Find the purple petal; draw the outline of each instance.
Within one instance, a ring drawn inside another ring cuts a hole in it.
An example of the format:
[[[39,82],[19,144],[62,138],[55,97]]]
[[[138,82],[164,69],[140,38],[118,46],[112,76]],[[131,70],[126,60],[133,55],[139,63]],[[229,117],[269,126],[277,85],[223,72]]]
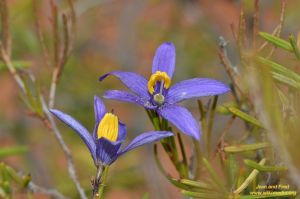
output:
[[[102,81],[108,76],[111,75],[113,75],[120,79],[129,89],[138,95],[143,98],[148,99],[150,98],[150,96],[148,92],[148,88],[147,85],[148,81],[142,76],[138,74],[131,72],[115,71],[106,74],[100,77],[99,80]]]
[[[104,138],[101,138],[96,141],[97,147],[96,151],[97,157],[97,164],[104,163],[105,165],[109,165],[113,163],[117,158],[118,157],[117,154],[121,146],[122,142],[116,141],[118,142],[112,142]]]
[[[95,162],[96,158],[96,146],[92,136],[91,135],[86,128],[82,126],[79,122],[72,117],[58,110],[52,109],[49,111],[56,116],[59,119],[73,129],[81,138],[85,143],[90,151]]]
[[[167,137],[175,135],[171,132],[167,131],[151,131],[142,134],[138,136],[133,140],[122,150],[121,151],[118,155],[119,156],[131,150],[136,148],[137,147],[150,143],[155,142],[162,139]]]
[[[127,133],[126,125],[120,122],[119,121],[118,130],[118,136],[117,141],[124,141],[126,138],[126,131]]]
[[[145,99],[141,98],[140,97],[135,95],[131,93],[129,93],[125,91],[113,90],[109,90],[104,93],[103,97],[107,99],[111,99],[121,101],[132,103],[142,106],[149,109],[154,109],[155,107],[150,102]]]
[[[157,110],[160,115],[164,118],[170,122],[175,126],[181,131],[186,134],[193,137],[198,140],[200,140],[200,128],[199,123],[192,115],[188,110],[183,107],[175,105],[166,105]]]
[[[175,68],[175,62],[176,56],[175,47],[173,43],[169,42],[166,42],[162,44],[157,48],[153,61],[152,72],[153,75],[156,71],[159,71],[166,72],[170,78],[172,78]]]
[[[94,97],[94,106],[95,118],[96,122],[94,123],[99,123],[105,114],[106,113],[106,109],[104,104],[102,100],[99,97],[95,96]]]
[[[166,97],[166,101],[171,104],[173,104],[181,101],[186,99],[198,97],[217,95],[223,94],[229,91],[230,91],[229,87],[224,84],[221,82],[213,79],[203,78],[195,78],[193,79],[185,80],[178,83],[172,86],[168,91],[168,93]]]

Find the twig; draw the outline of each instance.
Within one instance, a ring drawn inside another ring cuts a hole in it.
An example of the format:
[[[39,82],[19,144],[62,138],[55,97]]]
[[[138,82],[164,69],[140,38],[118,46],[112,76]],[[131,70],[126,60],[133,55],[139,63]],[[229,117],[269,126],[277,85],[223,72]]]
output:
[[[69,199],[69,198],[65,196],[56,190],[54,189],[48,189],[35,184],[36,183],[30,182],[28,185],[28,189],[34,193],[41,193],[52,197],[58,199]]]
[[[223,148],[224,149],[225,142],[224,140],[227,133],[231,127],[236,117],[235,115],[232,115],[223,131],[221,135],[217,145],[217,150],[216,148],[214,157],[216,157],[217,153],[220,153],[221,155],[221,157],[224,162],[225,159],[224,152]]]
[[[278,30],[276,34],[274,34],[278,37],[280,36],[284,21],[284,16],[286,4],[285,0],[282,0],[281,3],[281,11],[280,18],[280,22],[278,26]],[[276,47],[277,46],[273,45],[271,50],[269,54],[265,57],[268,59],[272,56],[276,48]]]
[[[233,66],[229,59],[227,55],[227,53],[226,49],[227,43],[224,39],[223,37],[220,37],[219,49],[218,54],[222,64],[223,64],[224,67],[232,82],[237,89],[241,95],[245,95],[241,88],[240,89],[240,84],[241,80],[239,76],[237,74],[236,67]]]
[[[54,1],[55,0],[50,0],[50,4],[51,8],[52,18],[51,22],[52,22],[53,40],[53,48],[54,60],[54,64],[56,67],[59,61],[60,48],[60,41],[59,28],[58,24],[59,24],[58,14],[58,10],[57,6]]]
[[[65,155],[67,160],[68,170],[69,174],[77,189],[82,199],[87,199],[87,198],[82,187],[81,186],[78,180],[75,170],[72,157],[70,150],[65,143],[63,138],[60,132],[57,127],[52,114],[50,113],[46,104],[43,98],[41,96],[41,101],[43,108],[45,114],[47,118],[51,129],[60,145]]]
[[[0,41],[0,48],[1,54],[1,58],[4,63],[5,64],[12,75],[19,87],[23,93],[23,94],[27,92],[26,91],[23,81],[17,72],[14,66],[13,65],[9,55],[7,53],[4,47]]]
[[[259,27],[259,0],[255,0],[255,11],[253,17],[253,40],[252,42],[254,51],[256,49],[256,45]]]
[[[63,33],[64,43],[62,47],[62,51],[60,51],[60,46],[56,43],[60,40],[59,36],[58,31],[57,9],[55,5],[52,5],[53,9],[52,15],[54,16],[53,28],[54,34],[53,32],[54,38],[54,47],[55,45],[54,52],[54,61],[55,67],[52,74],[52,79],[50,88],[49,99],[49,108],[53,108],[54,106],[56,91],[57,84],[60,78],[61,74],[70,54],[71,54],[74,38],[75,15],[72,2],[73,1],[69,0],[69,4],[71,11],[71,15],[70,19],[71,23],[69,23],[69,19],[67,15],[64,13],[62,14],[63,28]],[[52,4],[54,3],[51,0]]]
[[[41,120],[47,125],[45,126],[49,127],[54,134],[63,151],[65,155],[67,160],[68,170],[69,174],[77,189],[81,197],[81,199],[87,199],[83,189],[80,184],[77,178],[73,162],[72,157],[70,150],[65,143],[62,136],[59,131],[57,127],[53,117],[49,110],[43,97],[40,98],[43,110],[44,113],[47,119],[48,120]],[[1,57],[3,61],[7,67],[17,83],[19,87],[23,93],[26,93],[26,89],[23,81],[17,72],[15,68],[12,63],[10,55],[7,52],[5,48],[6,47],[2,45],[2,42],[0,42],[0,47]],[[9,14],[7,12],[3,14],[1,11],[1,16],[3,21],[3,17],[8,19],[8,16],[5,16],[5,14]],[[0,1],[0,2],[5,4],[7,2],[5,1]]]
[[[0,3],[1,22],[2,35],[2,39],[3,47],[10,58],[11,52],[11,37],[9,25],[9,12],[7,2],[6,0],[1,0]]]
[[[243,54],[242,50],[245,48],[245,44],[247,44],[247,38],[245,37],[246,29],[246,22],[243,8],[240,13],[238,28],[237,40],[237,44],[239,53],[240,59],[243,60]]]
[[[42,31],[40,24],[38,13],[38,5],[37,0],[33,0],[33,9],[35,17],[35,24],[39,41],[39,42],[41,46],[42,51],[44,58],[45,61],[47,66],[50,67],[52,65],[50,56],[49,51],[49,50],[46,45],[45,39],[43,34]]]
[[[286,4],[286,1],[284,0],[281,1],[281,6],[280,21],[279,23],[274,30],[273,29],[272,35],[279,36],[280,36],[281,32],[284,22],[284,17],[286,16],[284,16]],[[266,41],[260,46],[259,51],[261,51],[270,43]],[[275,47],[274,45],[271,51],[274,51]]]

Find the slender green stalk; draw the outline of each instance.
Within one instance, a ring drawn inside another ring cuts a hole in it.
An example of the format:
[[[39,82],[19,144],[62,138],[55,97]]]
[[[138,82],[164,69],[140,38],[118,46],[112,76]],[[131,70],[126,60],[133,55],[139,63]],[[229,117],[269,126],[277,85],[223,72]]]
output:
[[[93,199],[102,199],[103,197],[104,190],[105,184],[107,177],[109,166],[102,165],[98,167],[96,177],[93,183]]]
[[[182,138],[181,137],[180,133],[177,133],[177,136],[181,152],[182,156],[182,161],[185,167],[188,168],[188,163],[185,150]]]
[[[109,167],[107,166],[105,167],[104,168],[103,175],[99,189],[98,193],[99,197],[99,199],[102,199],[103,197],[104,190],[105,184],[107,178]]]
[[[211,106],[209,118],[207,128],[207,133],[206,131],[207,137],[207,143],[206,143],[208,158],[210,153],[211,147],[211,139],[213,123],[214,121],[215,111],[218,99],[218,96],[214,96],[212,106]]]
[[[176,141],[174,137],[169,137],[162,140],[161,139],[161,143],[164,149],[165,150],[176,169],[179,173],[181,177],[188,177],[188,171],[187,166],[180,161],[179,154],[177,148]],[[168,121],[163,118],[159,118],[161,117],[155,111],[151,110],[146,110],[147,113],[156,131],[157,130],[166,130],[170,131],[171,128],[169,127],[168,122]]]
[[[193,139],[194,148],[196,160],[196,166],[195,170],[194,179],[198,179],[200,177],[201,167],[202,159],[203,157],[201,152],[200,143],[199,141]]]

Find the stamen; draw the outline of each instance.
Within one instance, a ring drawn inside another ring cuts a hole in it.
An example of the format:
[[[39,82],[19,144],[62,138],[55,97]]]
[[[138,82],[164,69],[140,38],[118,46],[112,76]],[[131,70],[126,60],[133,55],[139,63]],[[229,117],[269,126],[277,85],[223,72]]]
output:
[[[98,126],[97,132],[97,136],[99,140],[102,136],[103,137],[111,141],[116,141],[118,136],[118,117],[111,113],[106,113],[101,121]]]
[[[152,74],[148,82],[148,90],[150,94],[153,94],[154,92],[154,88],[157,82],[160,81],[161,81],[160,93],[162,93],[162,88],[168,89],[169,88],[171,84],[171,80],[169,76],[168,76],[166,72],[157,71],[153,74]]]

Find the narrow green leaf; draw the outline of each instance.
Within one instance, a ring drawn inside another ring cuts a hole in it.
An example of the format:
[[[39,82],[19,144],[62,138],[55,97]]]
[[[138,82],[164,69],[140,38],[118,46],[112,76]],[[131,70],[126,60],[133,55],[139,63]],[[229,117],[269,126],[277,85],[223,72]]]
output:
[[[284,75],[274,72],[272,72],[272,77],[276,80],[282,83],[288,85],[286,86],[290,86],[296,89],[300,89],[300,83],[296,81],[295,80],[288,77]]]
[[[261,142],[263,143],[248,144],[244,145],[230,146],[228,146],[224,148],[224,151],[228,153],[234,153],[245,152],[250,151],[257,150],[265,148],[270,147],[270,144],[265,142]]]
[[[27,61],[12,61],[13,67],[14,65],[16,69],[21,69],[30,67],[32,64],[31,62]],[[0,62],[0,70],[6,69],[7,68],[5,64],[2,62]]]
[[[255,169],[254,169],[241,185],[233,192],[235,194],[239,194],[243,192],[256,177],[258,175],[259,171]],[[266,161],[266,160],[264,157],[259,163],[260,165],[264,165]]]
[[[201,181],[197,181],[186,179],[181,179],[179,182],[185,185],[201,189],[211,189],[211,187],[206,183]]]
[[[257,59],[259,62],[268,66],[271,67],[272,71],[283,75],[300,82],[300,75],[289,69],[284,66],[281,65],[277,63],[263,57],[258,57]]]
[[[212,179],[222,192],[227,195],[228,193],[228,191],[226,189],[225,183],[221,180],[219,176],[215,171],[211,165],[206,158],[203,158],[203,161],[204,165],[207,169]]]
[[[0,158],[6,157],[8,156],[17,155],[27,152],[28,148],[25,146],[18,146],[14,147],[4,148],[0,149]]]
[[[182,190],[181,193],[184,195],[191,197],[193,197],[203,199],[201,198],[206,199],[214,199],[222,197],[222,195],[217,193],[218,192],[213,193],[209,193],[197,192]]]
[[[226,172],[229,184],[231,185],[235,185],[237,182],[237,178],[239,171],[239,165],[235,157],[235,155],[231,154],[229,154],[227,159],[225,163],[226,167]]]
[[[252,116],[234,107],[227,107],[230,112],[240,118],[247,122],[252,124],[261,128],[263,128],[263,126],[261,122]]]
[[[272,172],[283,171],[287,171],[287,167],[281,166],[263,166],[252,160],[247,159],[243,161],[245,162],[244,163],[248,166],[258,170],[258,171],[267,172]]]
[[[11,179],[13,179],[17,184],[22,185],[23,185],[23,181],[22,177],[19,176],[15,170],[11,167],[7,165],[6,164],[5,168],[9,175],[10,175]]]
[[[290,35],[289,38],[290,43],[293,49],[295,56],[296,54],[297,59],[300,59],[300,54],[299,49],[297,45],[296,39],[295,39],[294,35]]]
[[[271,43],[276,46],[283,49],[288,51],[293,52],[293,49],[290,43],[278,37],[277,37],[265,32],[260,32],[259,35],[270,43]]]
[[[300,75],[289,69],[277,63],[262,57],[258,57],[257,60],[257,61],[270,67],[271,67],[272,73],[273,78],[280,82],[288,85],[298,89],[299,87],[300,89]]]

